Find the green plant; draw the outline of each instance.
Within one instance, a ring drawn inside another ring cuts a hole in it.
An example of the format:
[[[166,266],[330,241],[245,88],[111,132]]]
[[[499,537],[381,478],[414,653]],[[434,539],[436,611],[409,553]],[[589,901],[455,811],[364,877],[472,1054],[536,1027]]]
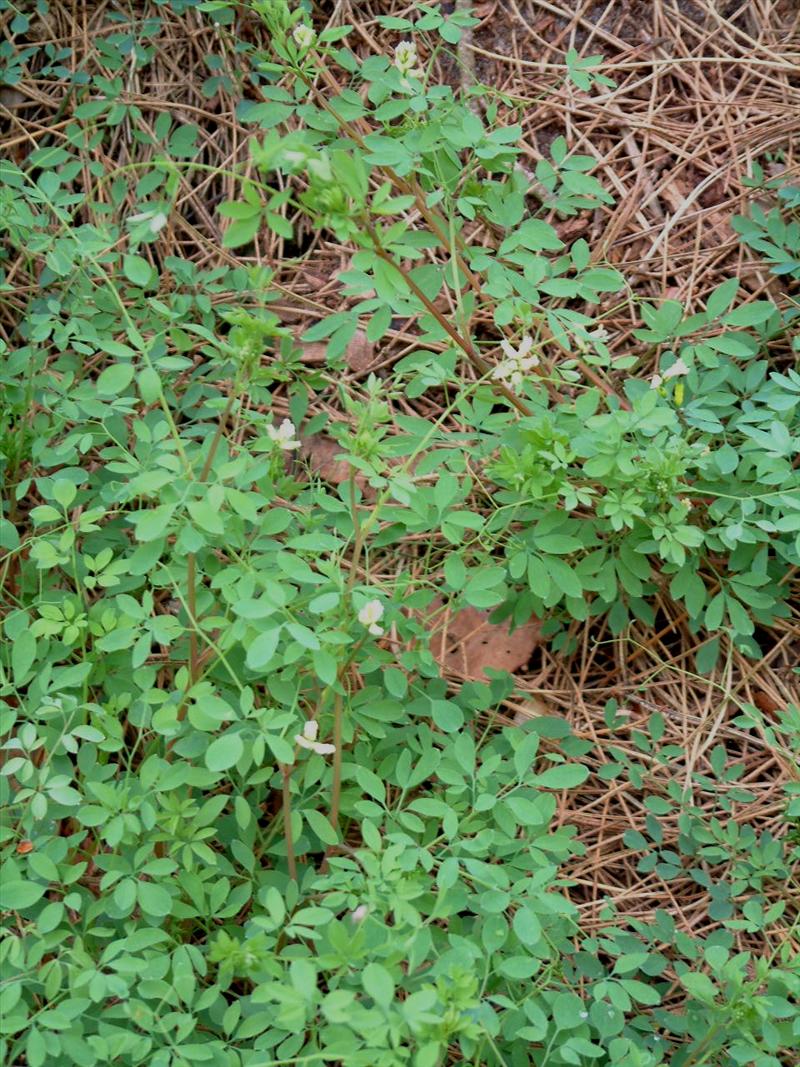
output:
[[[569,215],[610,202],[590,166],[559,138],[536,170],[537,208],[519,163],[513,103],[492,92],[482,119],[467,94],[431,82],[426,56],[455,42],[471,17],[428,7],[382,25],[403,35],[394,54],[358,62],[341,27],[316,33],[301,10],[273,0],[252,5],[267,25],[270,48],[236,42],[262,99],[250,102],[254,168],[231,171],[241,195],[221,206],[228,249],[245,249],[264,225],[299,248],[310,225],[351,250],[342,306],[306,331],[303,342],[327,341],[327,364],[312,371],[276,310],[279,282],[260,266],[198,267],[158,245],[178,206],[179,178],[202,167],[191,158],[198,129],[162,121],[140,136],[154,158],[108,171],[87,164],[87,148],[138,116],[118,78],[92,73],[61,143],[0,166],[3,257],[37,282],[2,359],[4,646],[0,663],[2,906],[2,1058],[4,1063],[264,1066],[284,1063],[609,1065],[776,1063],[797,1034],[797,956],[781,948],[770,972],[731,952],[736,922],[768,932],[783,918],[763,896],[764,885],[789,873],[788,856],[724,820],[738,796],[726,788],[720,822],[702,826],[677,787],[647,799],[648,833],[660,848],[658,817],[685,803],[679,846],[654,857],[662,871],[734,861],[730,884],[710,897],[710,917],[729,926],[692,939],[665,915],[586,936],[564,867],[582,851],[570,825],[556,824],[556,792],[577,788],[588,778],[592,745],[554,715],[512,729],[498,720],[514,683],[505,673],[451,687],[429,645],[436,594],[518,624],[541,615],[556,649],[571,649],[570,621],[606,615],[617,634],[634,618],[651,620],[657,593],[683,601],[695,629],[724,633],[755,654],[754,628],[788,612],[785,570],[798,564],[797,471],[793,468],[800,376],[771,369],[764,355],[788,324],[769,301],[735,305],[736,283],[718,286],[698,315],[671,301],[643,307],[638,342],[658,352],[660,382],[627,377],[640,355],[616,355],[604,325],[570,304],[608,300],[625,279],[582,240],[566,247],[544,214]],[[384,375],[345,382],[347,348],[358,329],[379,343],[397,318],[413,326],[418,343]],[[338,487],[310,473],[299,446],[324,430],[334,439],[349,473]],[[122,34],[102,46],[111,73],[150,60],[147,46]],[[565,74],[581,92],[606,83],[596,60],[568,55]],[[605,778],[625,773],[643,785],[645,770],[611,745]],[[231,4],[204,3],[222,31],[233,22]],[[736,780],[724,752],[710,766],[728,787]],[[666,768],[675,756],[641,740],[641,752]],[[677,983],[690,998],[688,1011],[668,1010]],[[233,76],[214,63],[208,93]],[[118,217],[128,183],[138,211]],[[707,642],[699,668],[711,665],[717,644]],[[15,301],[15,284],[4,277],[0,295]]]
[[[758,251],[771,265],[771,270],[779,276],[800,277],[800,219],[797,214],[800,207],[800,187],[790,184],[784,176],[765,181],[763,169],[756,163],[753,167],[753,177],[743,181],[746,186],[775,194],[776,205],[767,213],[761,205],[753,202],[748,216],[735,216],[732,225],[743,241]]]

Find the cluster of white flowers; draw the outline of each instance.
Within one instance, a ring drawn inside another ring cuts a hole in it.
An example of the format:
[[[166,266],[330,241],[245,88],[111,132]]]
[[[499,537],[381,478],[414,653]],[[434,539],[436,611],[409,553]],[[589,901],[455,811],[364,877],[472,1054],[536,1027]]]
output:
[[[682,377],[688,374],[690,369],[682,358],[679,359],[661,374],[656,373],[650,380],[650,384],[651,388],[656,389],[660,388],[664,381],[678,377]]]
[[[312,751],[320,755],[329,755],[335,753],[336,749],[335,745],[318,742],[317,738],[319,730],[319,726],[316,720],[308,719],[304,725],[302,733],[295,735],[294,740],[301,747]]]
[[[295,42],[301,50],[308,50],[316,41],[316,34],[312,27],[304,23],[300,22],[294,29],[292,35]]]
[[[383,634],[384,630],[379,624],[384,614],[384,608],[382,603],[378,599],[373,599],[365,604],[360,610],[358,614],[358,621],[367,628],[369,632],[375,636],[379,636]]]
[[[500,345],[506,358],[494,367],[492,374],[493,379],[504,381],[512,387],[516,388],[523,382],[530,370],[539,365],[540,360],[538,355],[531,352],[533,344],[533,338],[526,333],[522,339],[517,349],[506,339],[501,340]]]
[[[278,428],[272,425],[267,427],[267,433],[272,442],[276,444],[283,450],[292,450],[300,447],[300,442],[296,436],[297,431],[292,421],[288,419],[284,419]]]
[[[415,77],[419,78],[423,77],[423,71],[418,65],[419,59],[416,46],[412,41],[403,41],[398,44],[394,51],[394,65],[401,74],[405,77]]]

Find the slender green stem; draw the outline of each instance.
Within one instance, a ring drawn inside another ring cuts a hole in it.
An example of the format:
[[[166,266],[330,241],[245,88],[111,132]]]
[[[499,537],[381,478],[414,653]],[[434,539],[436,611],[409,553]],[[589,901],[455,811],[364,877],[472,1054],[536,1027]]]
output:
[[[196,557],[194,551],[187,556],[187,602],[191,621],[190,642],[190,660],[189,664],[190,684],[194,685],[199,673],[198,636],[196,605]],[[233,406],[237,392],[235,388],[229,396],[226,406],[219,419],[215,434],[210,446],[200,474],[200,483],[205,482],[211,470],[215,456],[223,435],[225,424]]]
[[[335,747],[332,765],[332,781],[331,808],[329,818],[330,823],[334,830],[338,830],[338,826],[341,792],[342,760],[342,739],[343,701],[341,693],[336,693],[334,705],[334,720],[333,743]]]
[[[287,860],[289,875],[292,880],[297,882],[297,870],[291,819],[291,794],[290,781],[291,767],[287,765],[282,765],[282,779],[283,813],[284,833],[287,851]]]
[[[187,558],[187,603],[190,623],[189,685],[193,685],[197,679],[198,671],[198,654],[196,598],[196,555],[192,551]],[[185,709],[185,701],[179,710],[178,717],[180,720]]]
[[[190,623],[189,646],[189,682],[187,692],[200,676],[201,664],[198,641],[198,626],[196,602],[196,554],[192,552],[187,555],[186,590],[186,601]],[[235,386],[219,419],[214,437],[208,450],[199,478],[200,483],[205,483],[210,473],[214,459],[224,432],[224,428],[236,398],[238,391]],[[184,717],[187,703],[185,697],[178,708],[177,717],[180,722]]]
[[[235,383],[227,402],[226,406],[220,416],[214,437],[209,448],[205,461],[200,474],[200,483],[205,482],[209,475],[213,464],[214,459],[223,435],[224,428],[238,394],[238,383]]]
[[[338,830],[341,790],[342,762],[342,739],[343,701],[341,692],[336,692],[334,700],[334,724],[333,743],[335,747],[332,763],[331,805],[329,817],[330,823],[334,830]],[[351,477],[349,482],[351,515],[354,529],[354,543],[352,563],[346,586],[348,597],[355,583],[358,567],[358,561],[363,547],[363,534],[360,518],[356,492],[355,469],[351,469]],[[323,862],[323,870],[327,864],[328,851]]]
[[[357,576],[357,565],[363,545],[363,531],[361,523],[356,494],[355,468],[351,468],[351,475],[349,483],[350,509],[354,532],[354,542],[352,564],[346,585],[347,593],[351,592]]]

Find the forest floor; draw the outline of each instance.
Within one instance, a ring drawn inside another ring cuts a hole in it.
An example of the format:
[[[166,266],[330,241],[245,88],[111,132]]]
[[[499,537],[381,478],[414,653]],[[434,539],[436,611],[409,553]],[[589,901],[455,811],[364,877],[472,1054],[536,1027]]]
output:
[[[562,237],[603,248],[641,299],[672,297],[693,310],[724,279],[737,274],[748,293],[783,298],[786,287],[738,240],[729,223],[751,196],[741,181],[760,160],[770,174],[800,175],[800,6],[797,0],[574,0],[479,0],[474,9],[480,21],[458,46],[459,63],[442,58],[438,75],[444,82],[481,82],[525,102],[523,142],[531,172],[557,136],[597,160],[595,174],[614,197],[613,205],[553,222]],[[622,836],[642,827],[643,778],[609,770],[610,764],[644,766],[647,790],[667,792],[670,782],[689,783],[721,745],[752,800],[736,805],[734,819],[759,834],[783,831],[781,790],[798,772],[765,738],[736,726],[744,706],[755,706],[769,722],[800,700],[795,668],[800,660],[800,601],[781,625],[757,635],[765,654],[756,662],[727,647],[707,674],[699,673],[694,657],[707,638],[691,631],[684,615],[666,600],[658,605],[653,626],[638,621],[623,640],[595,620],[572,624],[575,652],[557,655],[533,632],[476,642],[470,629],[453,635],[445,666],[454,685],[492,665],[511,665],[522,697],[509,700],[505,709],[509,722],[542,713],[565,716],[578,736],[593,741],[599,775],[562,797],[559,819],[576,827],[586,852],[566,872],[588,928],[602,922],[603,905],[612,900],[620,914],[647,919],[660,907],[697,936],[711,925],[704,892],[690,876],[664,879],[656,869],[642,873]],[[155,130],[163,114],[196,130],[186,155],[205,169],[180,177],[179,208],[161,237],[161,255],[177,255],[209,268],[241,261],[268,265],[283,296],[274,308],[297,335],[343,302],[338,274],[349,252],[315,232],[306,231],[293,247],[265,230],[243,257],[223,247],[218,204],[236,197],[232,170],[248,166],[252,128],[242,107],[238,76],[248,56],[234,53],[204,15],[188,7],[178,16],[172,6],[54,1],[29,30],[32,45],[71,49],[67,65],[103,70],[119,81],[118,102],[131,108],[111,138],[93,150],[106,172],[139,166],[154,152],[136,134]],[[20,164],[34,147],[59,143],[74,103],[48,75],[0,89],[3,151]],[[376,14],[407,14],[416,6],[397,0],[327,0],[316,7],[333,24],[352,24],[365,55],[389,48]],[[403,323],[395,323],[377,348],[358,335],[348,351],[350,382],[380,373],[414,345]],[[555,72],[571,47],[605,56],[603,70],[617,85],[588,96],[556,82]],[[109,38],[144,29],[147,18],[158,14],[158,27],[143,39],[153,58],[143,70],[115,66]],[[602,308],[615,350],[642,353],[632,302]],[[332,459],[336,449],[323,439],[312,443],[307,454],[322,476],[333,482],[345,477]],[[609,742],[604,710],[612,700],[628,712],[629,731]],[[660,817],[665,850],[678,838],[677,814]],[[711,818],[718,813],[718,795],[700,789],[694,801]],[[236,25],[236,37],[245,42],[263,32],[256,18]],[[334,414],[339,402],[333,387],[315,402]],[[320,358],[321,346],[309,345],[304,356],[311,363]],[[664,727],[660,737],[648,737],[654,714]],[[423,398],[416,411],[435,416],[434,403]],[[673,745],[669,760],[655,757]]]

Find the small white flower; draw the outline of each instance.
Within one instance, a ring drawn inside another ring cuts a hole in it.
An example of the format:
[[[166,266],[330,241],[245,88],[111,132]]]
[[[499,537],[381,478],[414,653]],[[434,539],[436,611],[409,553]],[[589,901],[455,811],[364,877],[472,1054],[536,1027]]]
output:
[[[315,752],[320,755],[327,755],[335,753],[336,749],[335,745],[318,742],[316,739],[318,735],[319,727],[316,720],[310,719],[304,725],[302,734],[295,735],[294,740],[301,747]]]
[[[596,329],[588,331],[585,337],[575,337],[575,344],[579,352],[583,354],[587,354],[595,344],[608,342],[610,336],[609,332],[603,327],[597,327]]]
[[[589,1015],[590,1014],[586,1011],[581,1011],[579,1014],[581,1019],[588,1019]]]
[[[504,337],[500,342],[500,346],[506,358],[494,367],[491,375],[493,379],[506,381],[515,388],[522,384],[527,373],[539,364],[540,360],[536,353],[532,353],[533,339],[531,335],[525,334],[517,348]]]
[[[295,42],[301,50],[306,50],[312,46],[316,39],[316,34],[312,27],[306,24],[301,22],[294,28],[292,36]]]
[[[358,614],[358,621],[367,628],[369,632],[375,636],[380,636],[384,632],[382,627],[378,625],[384,614],[384,609],[383,605],[379,600],[373,599],[365,604],[360,610]]]
[[[418,59],[416,45],[411,41],[403,41],[398,44],[394,51],[394,65],[404,77],[410,76],[421,77],[423,73],[421,69],[417,67]]]
[[[269,438],[283,450],[292,450],[300,447],[300,443],[296,436],[296,429],[292,421],[288,419],[284,419],[279,427],[271,426],[266,427]]]
[[[674,378],[685,376],[689,373],[690,369],[682,358],[678,358],[672,365],[661,374],[657,373],[650,378],[650,388],[655,389],[660,388],[664,381]]]
[[[151,210],[129,216],[128,221],[131,223],[140,223],[147,222],[151,233],[156,234],[162,230],[168,221],[168,217],[164,212]]]
[[[166,226],[169,217],[163,212],[156,212],[149,221],[149,228],[152,233],[157,233]]]
[[[667,380],[672,378],[684,376],[688,374],[690,369],[684,361],[683,359],[679,358],[663,373],[663,379]]]
[[[355,908],[350,917],[353,923],[360,923],[365,919],[369,911],[367,904],[362,904]]]

